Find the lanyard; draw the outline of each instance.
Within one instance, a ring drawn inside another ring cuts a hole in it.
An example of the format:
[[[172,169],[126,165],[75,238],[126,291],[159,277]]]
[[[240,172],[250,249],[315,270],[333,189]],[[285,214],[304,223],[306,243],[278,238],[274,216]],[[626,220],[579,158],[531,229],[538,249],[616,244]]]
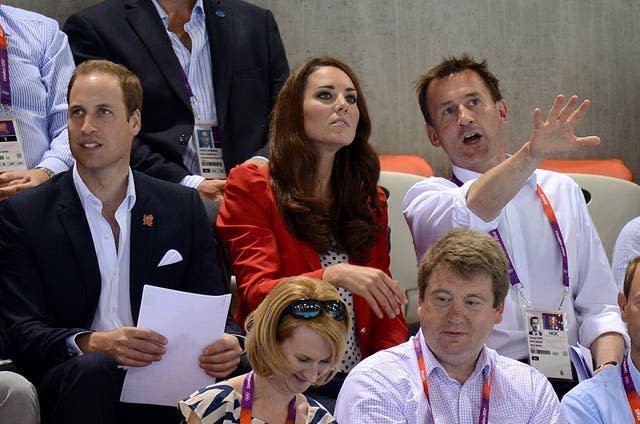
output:
[[[418,362],[423,388],[428,405],[431,422],[435,424],[435,419],[433,413],[433,409],[430,400],[428,378],[423,354],[420,342],[420,336],[416,335],[413,339],[414,346]],[[482,392],[482,398],[478,423],[481,424],[487,424],[489,412],[490,390],[491,380],[490,376],[486,376],[484,382]]]
[[[627,356],[626,355],[623,359],[621,366],[621,373],[623,385],[625,390],[628,402],[633,416],[636,423],[640,423],[640,400],[637,391],[636,391],[630,374]]]
[[[241,405],[240,424],[251,424],[252,416],[252,409],[254,394],[254,371],[250,371],[246,376],[243,383],[243,387]],[[295,424],[297,403],[295,395],[289,404],[289,412],[286,424]]]
[[[553,210],[551,203],[539,184],[536,184],[536,193],[540,200],[553,232],[558,245],[561,256],[562,264],[562,282],[564,290],[563,297],[559,309],[561,309],[564,299],[569,291],[569,279],[568,258],[566,246],[557,218]],[[497,228],[488,233],[498,242],[506,257],[508,266],[510,282],[522,299],[525,309],[529,309],[531,306],[523,291],[523,285],[519,278],[499,232]],[[464,183],[453,174],[451,181],[459,187]]]
[[[2,26],[0,24],[0,101],[3,106],[12,106],[9,70],[8,50],[7,43],[7,36]]]

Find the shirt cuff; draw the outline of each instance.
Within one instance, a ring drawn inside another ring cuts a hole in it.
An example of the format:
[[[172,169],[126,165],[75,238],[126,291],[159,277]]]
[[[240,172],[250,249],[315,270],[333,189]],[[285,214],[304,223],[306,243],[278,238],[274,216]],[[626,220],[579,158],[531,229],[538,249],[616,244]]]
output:
[[[187,175],[181,180],[180,184],[184,186],[189,187],[196,189],[205,178],[201,176],[195,175]]]
[[[83,334],[91,333],[91,331],[84,331],[86,332],[81,332],[71,335],[66,338],[66,342],[67,348],[69,355],[73,357],[75,356],[79,356],[84,354],[75,341],[76,337]]]
[[[69,170],[69,166],[63,161],[59,159],[51,157],[42,160],[42,161],[33,168],[40,167],[46,168],[52,171],[56,174]]]

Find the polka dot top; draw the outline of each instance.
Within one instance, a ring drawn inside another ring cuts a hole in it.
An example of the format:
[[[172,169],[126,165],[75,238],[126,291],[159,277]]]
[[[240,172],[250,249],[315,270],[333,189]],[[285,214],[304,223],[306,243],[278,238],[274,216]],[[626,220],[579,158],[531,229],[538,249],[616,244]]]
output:
[[[341,363],[337,369],[341,372],[348,373],[362,358],[359,342],[355,332],[355,312],[353,304],[353,294],[349,291],[339,286],[338,291],[343,301],[346,305],[353,324],[347,339],[346,350]],[[320,255],[320,261],[323,268],[336,264],[343,263],[348,263],[348,257],[346,253],[336,251],[333,246],[329,251]]]

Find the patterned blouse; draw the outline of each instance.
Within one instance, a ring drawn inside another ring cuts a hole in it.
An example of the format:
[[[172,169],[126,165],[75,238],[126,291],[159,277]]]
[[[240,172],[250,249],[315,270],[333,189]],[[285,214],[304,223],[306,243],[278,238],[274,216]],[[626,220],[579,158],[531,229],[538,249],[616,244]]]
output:
[[[186,421],[193,411],[200,418],[203,424],[232,424],[240,422],[240,411],[241,413],[240,399],[237,395],[233,387],[224,381],[203,388],[193,393],[186,399],[179,403],[180,410]],[[311,398],[307,397],[308,405],[306,424],[338,424],[335,419],[322,405]],[[266,424],[263,420],[252,418],[252,424]]]

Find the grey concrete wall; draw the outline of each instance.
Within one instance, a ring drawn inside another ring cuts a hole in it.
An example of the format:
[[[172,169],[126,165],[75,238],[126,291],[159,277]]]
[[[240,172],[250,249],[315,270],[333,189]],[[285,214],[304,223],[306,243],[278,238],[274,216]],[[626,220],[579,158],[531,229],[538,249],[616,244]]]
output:
[[[634,171],[636,182],[640,182],[640,149],[638,141],[640,126],[640,83],[637,75],[640,70],[640,2],[632,0],[450,0],[445,2],[436,0],[251,0],[255,4],[272,9],[278,22],[291,65],[295,67],[310,56],[329,54],[341,58],[352,66],[360,78],[372,116],[374,128],[372,142],[381,153],[419,154],[430,162],[438,174],[448,174],[448,162],[442,153],[429,145],[424,134],[413,87],[416,78],[446,55],[467,52],[478,58],[486,58],[499,79],[510,110],[510,121],[506,129],[508,151],[514,151],[526,141],[532,130],[532,111],[537,105],[547,110],[557,93],[576,94],[592,99],[593,106],[577,130],[578,134],[598,134],[604,142],[596,148],[577,154],[572,158],[621,158]],[[12,0],[5,3],[38,11],[63,21],[71,12],[98,2],[87,0]]]

